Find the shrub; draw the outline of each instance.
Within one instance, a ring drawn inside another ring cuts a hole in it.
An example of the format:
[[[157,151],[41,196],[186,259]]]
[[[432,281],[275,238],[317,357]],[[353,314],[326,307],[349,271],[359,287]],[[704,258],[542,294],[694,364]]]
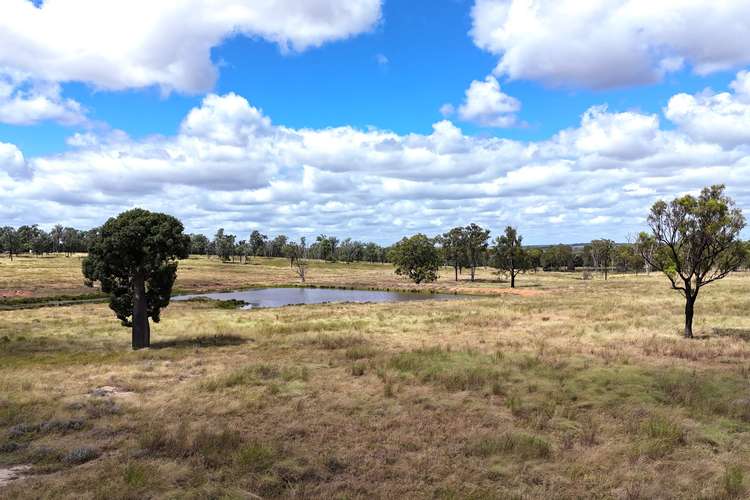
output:
[[[71,450],[62,458],[65,463],[77,465],[78,464],[82,464],[90,461],[96,459],[99,455],[98,451],[91,448],[86,447],[82,447]]]

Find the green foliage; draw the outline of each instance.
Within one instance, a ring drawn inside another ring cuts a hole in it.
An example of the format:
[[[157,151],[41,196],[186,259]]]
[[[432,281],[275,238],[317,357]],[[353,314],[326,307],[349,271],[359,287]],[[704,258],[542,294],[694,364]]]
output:
[[[672,288],[681,292],[686,298],[686,313],[685,336],[692,337],[692,326],[693,306],[701,287],[720,279],[740,267],[746,258],[746,247],[739,239],[740,232],[745,226],[745,219],[740,209],[736,208],[733,200],[725,194],[723,184],[704,188],[697,198],[691,195],[676,198],[669,204],[661,200],[654,204],[648,217],[651,234],[641,233],[636,243],[640,253],[650,266],[663,272],[671,282]]]
[[[496,238],[493,250],[493,266],[511,277],[511,286],[515,287],[515,278],[519,273],[524,272],[531,267],[530,259],[522,245],[522,238],[514,227],[507,226],[503,235]]]
[[[172,287],[176,277],[177,259],[188,257],[190,238],[183,234],[183,225],[175,218],[165,214],[149,212],[141,209],[132,209],[108,220],[102,227],[92,244],[88,257],[83,260],[82,267],[87,284],[91,286],[98,281],[103,292],[110,294],[110,307],[125,326],[132,326],[130,318],[133,313],[133,300],[135,279],[138,275],[145,283],[145,291],[147,316],[158,322],[161,309],[169,304]]]
[[[396,267],[395,274],[407,276],[417,284],[424,282],[431,282],[436,280],[440,262],[439,254],[432,240],[420,233],[408,238],[404,238],[391,248],[390,258]]]

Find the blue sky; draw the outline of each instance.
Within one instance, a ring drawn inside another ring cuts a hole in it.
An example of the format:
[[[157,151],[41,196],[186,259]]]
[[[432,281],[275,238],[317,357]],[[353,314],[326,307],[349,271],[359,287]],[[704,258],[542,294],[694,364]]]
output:
[[[743,93],[750,53],[742,42],[750,32],[750,11],[743,1],[729,2],[721,12],[710,2],[666,2],[641,16],[637,0],[598,0],[585,7],[573,1],[449,0],[432,1],[326,0],[275,0],[265,10],[253,2],[192,0],[181,7],[154,7],[136,0],[129,11],[112,12],[87,0],[37,2],[8,0],[0,8],[0,66],[0,162],[9,179],[0,183],[0,199],[12,206],[7,223],[63,223],[91,226],[122,209],[137,205],[181,215],[189,230],[211,233],[220,225],[241,234],[255,227],[296,235],[324,232],[388,242],[417,230],[432,234],[475,220],[499,231],[505,224],[517,224],[529,242],[581,241],[604,236],[622,240],[640,227],[653,200],[696,190],[707,182],[724,181],[741,204],[747,190],[737,181],[748,164],[748,105]],[[674,18],[676,29],[664,30],[665,18]],[[28,55],[11,48],[37,46]]]

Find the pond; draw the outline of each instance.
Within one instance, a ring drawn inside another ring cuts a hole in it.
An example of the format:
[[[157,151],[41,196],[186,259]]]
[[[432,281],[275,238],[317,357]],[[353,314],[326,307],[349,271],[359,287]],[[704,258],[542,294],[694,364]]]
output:
[[[227,301],[232,300],[244,302],[243,309],[280,307],[289,305],[318,304],[336,302],[376,303],[430,300],[450,300],[462,297],[458,295],[398,292],[386,291],[356,290],[295,287],[279,287],[277,288],[261,288],[242,291],[211,293],[174,296],[172,300],[177,301],[204,298]]]

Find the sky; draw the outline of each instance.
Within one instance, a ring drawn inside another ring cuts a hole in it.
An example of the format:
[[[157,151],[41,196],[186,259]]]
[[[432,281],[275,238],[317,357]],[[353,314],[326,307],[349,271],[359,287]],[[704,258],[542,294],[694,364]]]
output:
[[[46,229],[57,223],[87,229],[133,206],[177,215],[188,231],[212,235],[220,226],[244,240],[254,228],[268,235],[311,236],[322,233],[388,244],[419,231],[432,236],[474,221],[498,233],[513,224],[530,244],[572,243],[607,237],[622,242],[643,229],[650,205],[721,182],[746,214],[750,209],[750,34],[750,3],[745,0],[372,0],[213,0],[102,2],[98,0],[2,0],[0,8],[0,225],[38,224]]]

